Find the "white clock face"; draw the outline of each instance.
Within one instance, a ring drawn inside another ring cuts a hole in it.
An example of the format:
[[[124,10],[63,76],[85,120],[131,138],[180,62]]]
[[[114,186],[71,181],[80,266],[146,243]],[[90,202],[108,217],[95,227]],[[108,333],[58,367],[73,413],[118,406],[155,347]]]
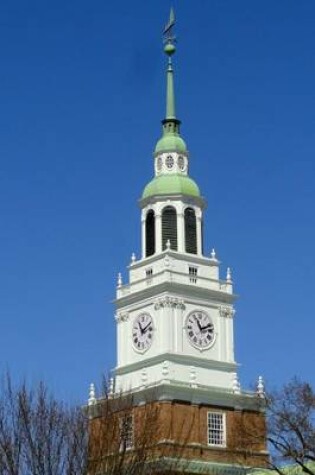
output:
[[[194,346],[199,349],[205,349],[209,347],[214,341],[215,334],[214,331],[214,326],[209,316],[205,312],[201,311],[195,311],[190,313],[187,319],[186,327],[187,335],[189,342]]]
[[[165,160],[165,162],[167,169],[172,169],[174,164],[174,159],[172,155],[168,155]]]
[[[138,351],[143,352],[149,349],[152,343],[154,329],[153,326],[153,321],[151,315],[147,313],[143,313],[136,317],[133,323],[132,330],[132,336],[133,344],[134,348]]]

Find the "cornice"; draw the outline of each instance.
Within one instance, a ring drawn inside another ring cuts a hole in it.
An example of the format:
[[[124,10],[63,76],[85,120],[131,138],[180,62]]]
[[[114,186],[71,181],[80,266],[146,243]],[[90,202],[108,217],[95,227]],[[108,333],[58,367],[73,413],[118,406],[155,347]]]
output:
[[[237,363],[233,362],[230,363],[213,360],[196,356],[171,353],[163,353],[143,360],[126,365],[122,367],[118,367],[114,370],[116,375],[122,375],[145,368],[148,368],[162,363],[166,361],[183,365],[216,370],[220,371],[235,372],[238,366]]]
[[[181,385],[174,381],[169,381],[167,384],[161,383],[154,386],[143,388],[137,390],[133,389],[132,391],[133,405],[141,405],[152,401],[165,402],[189,403],[195,405],[214,407],[223,409],[228,408],[235,410],[245,410],[264,412],[265,408],[257,398],[256,392],[243,392],[240,394],[236,394],[226,389],[210,386],[205,386],[191,387],[188,385]],[[129,393],[125,392],[126,397]]]
[[[158,294],[165,292],[171,292],[183,297],[184,299],[188,294],[190,299],[193,297],[197,299],[210,300],[218,304],[225,304],[232,305],[238,296],[235,294],[229,294],[225,291],[208,289],[190,285],[167,281],[146,288],[121,297],[112,301],[118,309],[128,305],[131,305],[143,299],[148,299],[154,297],[158,298]]]
[[[220,266],[220,261],[216,259],[209,257],[197,255],[198,254],[183,253],[172,250],[167,249],[157,254],[152,255],[152,256],[141,259],[132,263],[127,267],[130,269],[135,269],[147,266],[157,261],[162,260],[167,256],[171,257],[176,260],[181,261],[197,264],[209,266]]]
[[[195,204],[201,208],[201,209],[205,209],[207,206],[207,200],[203,197],[195,197],[182,194],[162,194],[139,199],[138,204],[140,208],[143,208],[149,204],[152,204],[160,202],[165,202],[169,200],[180,201],[186,204]]]

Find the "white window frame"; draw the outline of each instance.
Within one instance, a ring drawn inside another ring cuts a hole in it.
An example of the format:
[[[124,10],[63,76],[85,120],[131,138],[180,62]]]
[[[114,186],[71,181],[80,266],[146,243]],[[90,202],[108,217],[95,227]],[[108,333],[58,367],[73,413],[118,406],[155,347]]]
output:
[[[225,448],[226,446],[226,413],[217,411],[208,411],[207,414],[207,440],[208,446],[213,447],[218,447]],[[220,416],[221,420],[222,428],[220,428],[216,429],[210,427],[210,418],[212,415],[215,416]],[[222,441],[222,442],[218,443],[210,441],[210,433],[215,431],[216,430],[219,435],[220,433],[220,437]]]
[[[198,267],[194,265],[189,265],[188,270],[189,278],[190,282],[195,284],[197,283],[198,273]]]
[[[133,414],[125,414],[125,415],[121,417],[119,421],[120,439],[120,451],[126,451],[131,450],[134,446],[134,419]],[[126,433],[124,433],[123,423],[124,424],[125,423],[130,424],[128,428]],[[126,422],[129,421],[131,422]]]
[[[146,277],[146,281],[147,285],[151,285],[152,284],[153,274],[153,269],[152,267],[145,269]]]

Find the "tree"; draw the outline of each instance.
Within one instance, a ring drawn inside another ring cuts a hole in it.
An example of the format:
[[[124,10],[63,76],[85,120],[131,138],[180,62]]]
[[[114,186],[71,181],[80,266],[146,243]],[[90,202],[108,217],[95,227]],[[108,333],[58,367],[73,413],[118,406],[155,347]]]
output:
[[[272,455],[271,462],[273,466],[278,472],[282,472],[281,468],[283,464],[294,463],[301,467],[302,471],[310,475],[315,475],[315,394],[314,390],[309,383],[294,378],[279,391],[275,391],[267,396],[268,432],[268,440],[271,446]]]
[[[288,467],[294,465],[300,467],[301,471],[309,475],[315,475],[315,391],[307,382],[294,378],[279,390],[275,390],[266,394],[264,398],[257,396],[256,407],[257,414],[261,411],[262,418],[258,419],[248,418],[246,412],[240,411],[234,430],[234,450],[237,463],[246,465],[246,457],[260,450],[267,440],[270,455],[267,459],[267,466],[275,470],[281,475],[287,474]]]
[[[0,475],[100,475],[136,475],[156,473],[157,467],[165,473],[173,473],[180,463],[183,468],[185,464],[182,456],[186,446],[185,439],[189,437],[192,420],[186,413],[181,422],[165,418],[165,404],[147,401],[135,402],[133,396],[120,394],[109,395],[105,385],[102,397],[86,408],[67,406],[53,396],[43,382],[32,388],[25,383],[14,385],[8,373],[3,381],[0,393]],[[179,438],[183,443],[179,445],[173,443]],[[153,393],[150,400],[154,400]]]
[[[41,383],[34,389],[29,389],[25,382],[18,386],[14,386],[8,373],[3,381],[0,399],[0,475],[83,475],[86,471],[88,434],[86,416],[77,408],[71,408],[66,406],[52,396],[45,385]]]

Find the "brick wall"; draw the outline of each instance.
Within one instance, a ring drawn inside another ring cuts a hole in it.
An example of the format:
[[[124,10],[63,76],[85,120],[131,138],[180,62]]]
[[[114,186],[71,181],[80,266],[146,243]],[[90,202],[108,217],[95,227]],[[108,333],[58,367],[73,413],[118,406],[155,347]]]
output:
[[[229,408],[198,405],[177,401],[167,402],[153,402],[139,406],[125,404],[122,408],[117,402],[111,406],[111,402],[107,401],[108,406],[106,410],[99,412],[98,417],[91,418],[90,431],[91,440],[90,449],[91,459],[103,458],[124,459],[125,463],[136,463],[158,457],[171,457],[178,460],[191,459],[209,462],[237,464],[256,467],[263,467],[267,465],[267,458],[265,436],[265,418],[263,413],[258,411],[242,411]],[[208,446],[208,411],[225,413],[226,431],[225,446]],[[121,434],[120,421],[127,415],[133,415],[133,446],[131,450],[123,448],[120,441]]]

